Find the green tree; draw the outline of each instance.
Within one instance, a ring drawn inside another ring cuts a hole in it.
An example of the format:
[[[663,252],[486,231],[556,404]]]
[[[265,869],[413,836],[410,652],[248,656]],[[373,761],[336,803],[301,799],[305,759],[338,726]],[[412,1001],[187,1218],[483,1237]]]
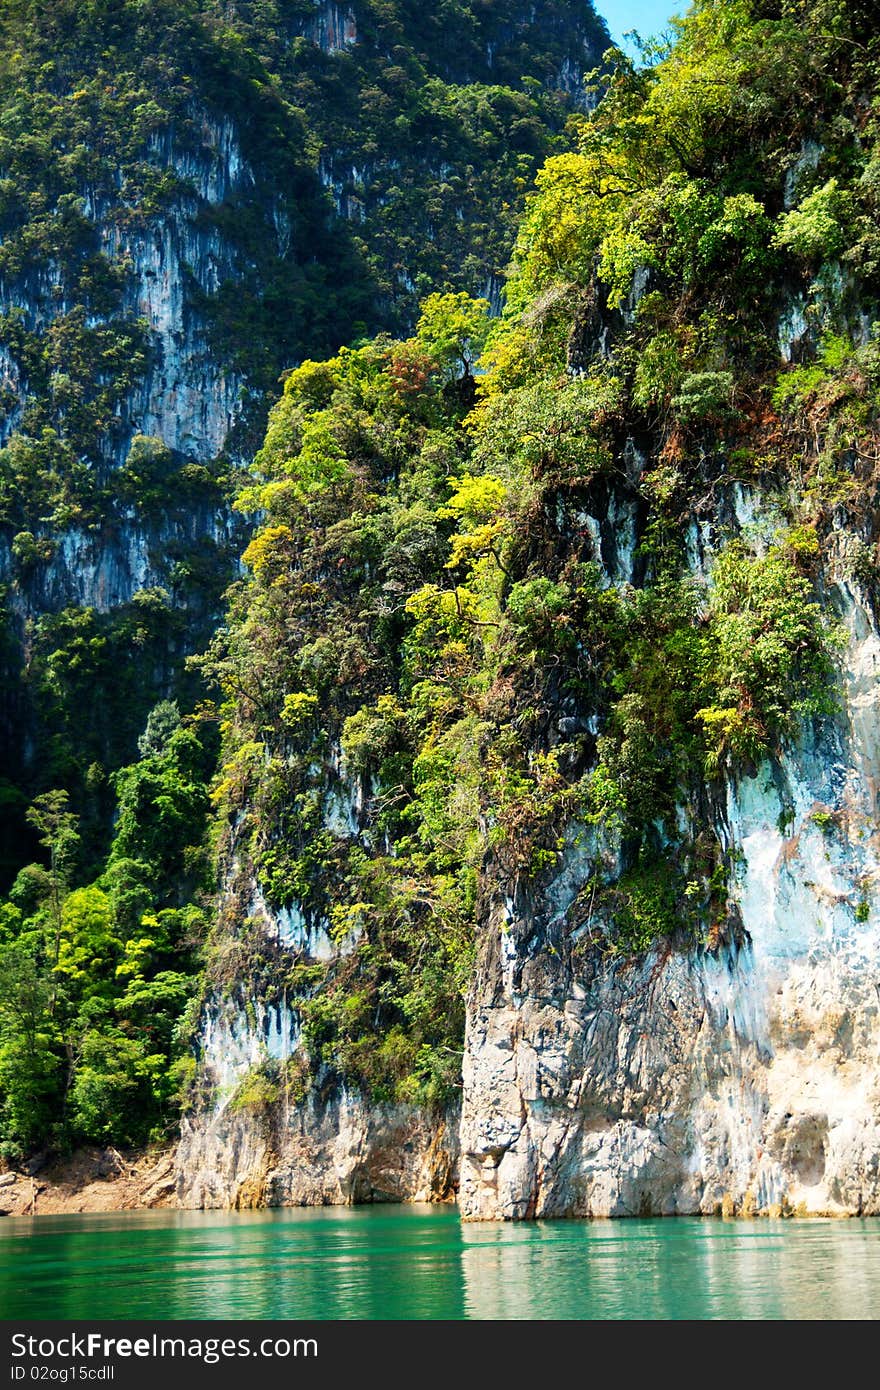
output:
[[[55,1132],[63,1090],[63,1070],[58,1029],[52,1015],[55,993],[55,985],[50,971],[41,960],[39,940],[32,932],[27,939],[8,942],[0,947],[0,1115],[3,1124],[0,1139],[10,1156],[19,1156],[46,1142]]]
[[[83,1039],[70,1097],[72,1124],[79,1135],[93,1142],[133,1143],[143,1138],[146,1126],[156,1116],[158,1105],[157,1082],[166,1069],[166,1058],[160,1053],[148,1053],[142,1040],[113,1029],[103,1032],[88,1032]]]
[[[63,907],[79,841],[76,815],[68,810],[69,795],[65,790],[53,790],[36,797],[26,814],[26,819],[38,832],[41,845],[49,851],[48,907],[53,936],[52,958],[54,965],[58,963],[63,927]]]
[[[422,305],[416,329],[416,341],[436,362],[444,378],[450,380],[472,376],[477,361],[486,342],[490,326],[488,315],[489,305],[486,300],[473,298],[465,292],[453,293],[436,293],[429,296]]]

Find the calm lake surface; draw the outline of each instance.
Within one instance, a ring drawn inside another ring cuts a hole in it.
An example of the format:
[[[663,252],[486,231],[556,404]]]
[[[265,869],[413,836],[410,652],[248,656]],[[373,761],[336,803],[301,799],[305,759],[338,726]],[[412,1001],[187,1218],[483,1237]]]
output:
[[[0,1220],[0,1314],[3,1318],[516,1319],[714,1319],[872,1318],[880,1314],[880,1220],[726,1222],[696,1219],[565,1222],[506,1225],[461,1223],[455,1210],[413,1206],[231,1213],[145,1212],[9,1219]]]

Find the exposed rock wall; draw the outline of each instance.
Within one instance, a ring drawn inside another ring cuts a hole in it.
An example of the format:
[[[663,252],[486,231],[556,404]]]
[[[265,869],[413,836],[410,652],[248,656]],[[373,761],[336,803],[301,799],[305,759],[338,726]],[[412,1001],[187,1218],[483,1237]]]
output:
[[[180,182],[178,195],[150,220],[120,216],[120,209],[97,202],[84,189],[82,210],[98,229],[101,251],[114,266],[126,270],[122,310],[146,321],[151,359],[146,373],[124,406],[127,430],[116,430],[101,441],[110,463],[123,464],[132,433],[161,437],[168,447],[193,459],[207,460],[219,454],[239,408],[240,379],[225,369],[207,343],[206,325],[191,304],[190,282],[209,295],[236,273],[231,249],[216,229],[204,224],[203,214],[253,182],[253,175],[243,158],[232,121],[198,117],[198,146],[179,142],[172,127],[150,142],[149,159],[160,170],[174,173]],[[46,303],[55,315],[69,312],[77,306],[57,297],[49,266],[34,282],[2,286],[3,297],[22,305],[29,328],[46,326]],[[22,385],[15,363],[4,350],[0,365],[5,383],[18,393]],[[0,441],[5,440],[18,424],[14,410],[0,422]]]
[[[849,580],[836,579],[827,594],[849,637],[841,665],[841,713],[776,767],[765,765],[730,787],[717,827],[738,853],[730,894],[730,936],[714,951],[686,951],[669,945],[635,961],[608,961],[590,943],[589,926],[570,930],[565,914],[590,872],[586,855],[570,849],[555,884],[536,903],[525,892],[497,910],[488,930],[469,1006],[461,1135],[461,1206],[466,1218],[707,1213],[875,1213],[880,1211],[880,920],[875,899],[878,876],[877,799],[880,750],[880,641],[873,616]]]
[[[460,1124],[402,1107],[370,1106],[359,1096],[288,1080],[300,1046],[295,1004],[217,997],[205,1009],[200,1046],[202,1097],[184,1125],[178,1191],[184,1204],[339,1202],[445,1194],[458,1176],[461,1211],[469,1219],[716,1213],[880,1214],[880,840],[877,832],[880,788],[880,627],[847,555],[850,537],[841,529],[820,579],[821,600],[846,637],[838,658],[838,713],[813,722],[783,756],[702,791],[710,820],[731,865],[724,929],[704,945],[674,938],[637,957],[613,956],[584,896],[601,850],[590,827],[572,824],[551,882],[505,881],[502,867],[485,869],[478,970],[469,997]],[[573,527],[610,585],[638,585],[644,576],[639,487],[646,461],[632,440],[621,452],[614,478],[596,481],[588,508],[558,525]],[[695,507],[684,541],[692,574],[705,578],[717,546],[736,532],[760,556],[781,522],[762,490],[717,479]],[[803,295],[791,294],[776,324],[782,363],[809,355],[847,292],[847,278],[836,264]],[[308,922],[296,907],[274,914],[255,885],[249,907],[275,949],[326,961],[339,948],[321,923]],[[344,838],[368,834],[368,820],[337,767],[324,800],[324,826]],[[569,341],[569,367],[574,376],[607,354],[612,322],[585,310]],[[349,164],[342,175],[325,159],[321,173],[345,217],[361,217],[371,171]],[[282,1067],[283,1089],[257,1106],[247,1100],[247,1078],[268,1059]],[[806,145],[785,186],[785,206],[791,206],[802,174],[816,167],[815,147]],[[321,43],[336,45],[344,13],[328,6]],[[650,278],[644,271],[622,313],[631,315]],[[599,720],[587,709],[580,724],[597,735]],[[565,81],[580,81],[577,64],[567,60]]]
[[[820,721],[786,757],[732,783],[715,811],[718,834],[734,851],[726,932],[714,950],[671,941],[635,960],[607,957],[597,944],[601,934],[575,904],[595,866],[594,831],[572,825],[554,880],[540,889],[502,883],[483,932],[480,961],[469,1002],[460,1133],[453,1115],[436,1119],[406,1107],[371,1106],[345,1091],[288,1093],[256,1112],[235,1103],[243,1079],[267,1057],[285,1064],[296,1054],[299,1036],[295,1007],[284,999],[270,1006],[217,997],[206,1010],[201,1035],[201,1072],[208,1101],[185,1122],[177,1188],[184,1205],[341,1202],[448,1195],[456,1176],[460,1143],[460,1208],[471,1219],[702,1213],[875,1213],[880,1211],[880,951],[878,799],[880,788],[880,638],[873,612],[848,571],[844,539],[825,582],[825,601],[844,631],[837,717]],[[635,566],[633,494],[624,489],[607,503],[608,518],[583,517],[611,582],[628,582]],[[340,946],[294,913],[276,917],[253,886],[249,911],[278,949],[322,960]],[[759,495],[734,485],[720,507],[726,526],[739,522],[754,539],[770,525]],[[330,791],[350,808],[337,833],[357,836],[364,813],[339,768]],[[697,569],[711,559],[713,532],[708,524],[691,536],[690,553]]]
[[[105,253],[113,260],[131,265],[127,308],[148,322],[153,352],[151,367],[128,405],[132,431],[162,438],[169,448],[195,459],[211,459],[220,453],[238,410],[241,379],[225,369],[207,342],[205,324],[193,308],[187,286],[191,279],[205,295],[216,293],[222,283],[236,275],[232,250],[215,228],[200,224],[203,210],[219,206],[241,188],[254,183],[253,175],[243,158],[233,122],[201,118],[199,149],[178,149],[171,129],[152,144],[151,153],[162,168],[173,170],[184,186],[181,198],[156,222],[133,228],[111,224],[101,227]]]
[[[180,144],[170,128],[150,145],[151,160],[180,179],[180,194],[151,221],[120,218],[117,210],[85,200],[85,211],[99,231],[102,252],[114,266],[126,268],[122,310],[146,322],[150,352],[147,370],[123,404],[121,425],[100,439],[105,468],[122,467],[135,433],[158,438],[178,456],[197,462],[208,462],[222,453],[241,408],[241,378],[226,369],[208,341],[208,326],[193,304],[192,286],[209,296],[236,273],[233,250],[216,229],[205,223],[204,214],[253,181],[253,175],[243,159],[233,123],[202,117],[198,145]],[[38,616],[73,604],[107,612],[130,601],[135,592],[156,585],[169,585],[170,551],[209,542],[223,551],[240,549],[242,527],[225,506],[196,505],[174,509],[154,518],[123,509],[84,530],[74,525],[51,534],[50,553],[32,571],[22,575],[12,561],[10,533],[0,536],[0,578],[15,578],[10,594],[11,609],[21,616]],[[19,285],[14,298],[24,303],[30,327],[40,327],[44,296]],[[14,363],[7,353],[0,358],[0,376],[18,392],[23,387]],[[12,410],[2,425],[4,439],[15,428],[19,416]],[[60,314],[74,307],[61,301],[54,307]]]
[[[222,551],[230,550],[240,541],[241,527],[226,508],[200,507],[176,517],[165,516],[155,526],[135,519],[112,523],[98,530],[69,529],[60,537],[49,560],[43,562],[25,582],[12,588],[9,601],[14,612],[23,616],[36,616],[74,605],[106,613],[130,601],[135,592],[169,584],[173,549],[195,547],[207,541]],[[0,573],[8,573],[14,568],[9,539],[0,535]]]
[[[303,1100],[295,1082],[283,1081],[278,1095],[268,1102],[248,1098],[247,1080],[268,1058],[280,1063],[282,1076],[299,1043],[299,1019],[285,998],[271,1006],[246,1002],[239,997],[210,1000],[204,1012],[200,1044],[201,1082],[208,1099],[183,1120],[177,1163],[177,1197],[182,1206],[211,1208],[298,1205],[346,1205],[351,1203],[416,1200],[449,1200],[457,1187],[457,1114],[429,1114],[415,1106],[371,1104],[344,1089],[333,1089],[323,1096],[318,1086]]]
[[[325,52],[332,53],[341,51],[356,44],[358,40],[357,18],[348,7],[338,5],[329,0],[318,0],[314,15],[307,19],[303,27],[304,36],[308,38]]]

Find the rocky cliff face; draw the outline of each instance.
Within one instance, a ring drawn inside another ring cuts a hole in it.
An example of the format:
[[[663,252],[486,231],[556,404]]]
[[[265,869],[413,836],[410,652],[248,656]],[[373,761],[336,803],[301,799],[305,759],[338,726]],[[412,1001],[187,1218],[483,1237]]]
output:
[[[209,298],[236,274],[234,248],[210,222],[210,212],[255,183],[254,174],[243,158],[234,122],[201,115],[198,121],[200,143],[196,149],[179,149],[171,129],[150,142],[150,157],[161,170],[174,174],[181,182],[181,195],[163,216],[145,225],[119,226],[108,214],[112,209],[94,210],[106,256],[112,261],[129,267],[125,309],[148,323],[151,346],[150,367],[130,399],[127,411],[132,432],[161,438],[169,448],[190,459],[208,460],[220,455],[240,406],[241,375],[228,369],[210,348],[205,317],[194,305],[193,286]],[[116,461],[125,462],[121,448]]]
[[[326,53],[336,53],[356,44],[358,40],[358,32],[357,19],[351,9],[332,3],[332,0],[319,0],[315,7],[315,13],[304,22],[302,33]]]
[[[876,1213],[880,1208],[880,1097],[876,1066],[880,1029],[878,1002],[877,805],[880,704],[877,681],[880,642],[873,613],[850,579],[828,575],[828,599],[847,630],[840,689],[842,714],[790,756],[732,784],[718,813],[718,831],[736,851],[737,868],[730,886],[727,938],[713,950],[683,951],[668,944],[635,961],[608,962],[591,943],[592,920],[572,910],[585,881],[586,858],[572,848],[555,882],[539,901],[514,891],[494,912],[469,1005],[461,1134],[461,1206],[468,1219],[704,1213]]]
[[[555,876],[542,890],[503,881],[490,905],[468,1009],[461,1113],[434,1120],[414,1108],[373,1106],[345,1090],[270,1101],[257,1113],[235,1103],[236,1087],[269,1057],[289,1063],[300,1044],[295,1003],[249,1006],[241,998],[208,1004],[199,1041],[201,1068],[211,1101],[186,1119],[178,1162],[178,1191],[182,1205],[296,1204],[446,1197],[460,1178],[459,1204],[467,1219],[692,1214],[870,1214],[880,1211],[880,1091],[876,1063],[880,1041],[880,920],[877,909],[880,760],[880,635],[870,602],[853,578],[844,534],[825,580],[825,601],[842,626],[838,717],[819,723],[785,758],[732,781],[715,811],[717,830],[734,861],[724,932],[714,946],[696,949],[671,940],[635,959],[610,958],[602,949],[602,924],[589,909],[596,831],[572,824]],[[616,536],[608,582],[630,579],[634,547],[624,544],[632,505],[625,495],[611,498],[609,517],[590,518],[595,535]],[[280,948],[318,959],[334,946],[325,935],[322,942],[258,901],[256,915]],[[761,498],[735,484],[719,509],[761,537]],[[711,558],[713,527],[704,525],[691,550],[701,565]]]
[[[180,195],[153,221],[119,219],[113,207],[86,201],[86,213],[99,233],[102,256],[125,273],[122,311],[146,325],[149,349],[145,373],[121,404],[115,428],[99,441],[103,468],[120,469],[125,464],[133,435],[144,435],[160,442],[182,462],[207,463],[222,453],[241,408],[242,377],[226,366],[210,346],[208,321],[196,305],[193,289],[209,298],[236,273],[234,247],[207,223],[209,212],[255,180],[243,159],[232,122],[200,117],[200,144],[179,146],[171,129],[151,142],[150,158],[156,168],[180,180]],[[155,521],[129,508],[85,529],[70,527],[52,537],[51,554],[23,581],[12,560],[9,536],[0,539],[0,574],[16,578],[13,605],[28,613],[55,612],[70,604],[106,611],[129,602],[136,591],[168,581],[168,549],[207,538],[223,549],[241,540],[241,526],[236,527],[226,507],[191,505],[184,511],[171,492],[166,515]],[[43,296],[23,294],[20,287],[6,287],[5,296],[28,302],[31,328],[51,328],[51,319],[44,322]],[[0,442],[6,442],[17,426],[20,412],[11,412],[0,427]],[[54,308],[59,316],[72,311],[75,305],[63,301]]]
[[[702,1213],[875,1213],[880,1211],[880,840],[880,716],[876,474],[880,357],[875,344],[878,174],[864,127],[869,77],[852,75],[849,114],[800,110],[816,56],[782,20],[727,41],[751,22],[744,9],[709,47],[709,3],[695,11],[692,45],[652,74],[618,70],[591,139],[548,164],[522,227],[510,302],[479,407],[470,366],[482,310],[459,305],[466,327],[353,349],[291,373],[261,460],[265,517],[212,658],[224,696],[224,766],[215,788],[225,867],[175,1178],[182,1206],[242,1206],[458,1198],[467,1219]],[[215,558],[236,549],[236,534],[207,465],[243,463],[247,420],[313,338],[334,351],[342,334],[324,302],[352,267],[367,278],[342,318],[352,330],[361,309],[409,334],[418,296],[440,285],[481,289],[496,307],[520,189],[549,152],[595,58],[603,26],[576,4],[475,6],[453,35],[431,9],[320,1],[283,24],[243,21],[254,84],[224,117],[216,80],[237,81],[239,47],[206,23],[198,41],[218,42],[211,95],[144,118],[153,133],[125,168],[151,192],[143,208],[77,183],[67,264],[24,265],[3,287],[19,301],[0,355],[3,439],[31,513],[12,492],[0,554],[18,637],[41,639],[46,734],[65,667],[103,648],[72,626],[67,650],[38,619],[73,605],[108,615],[137,599],[170,615],[186,604],[176,562],[206,539]],[[741,578],[776,553],[790,591],[837,623],[835,712],[822,714],[828,634]],[[60,359],[106,348],[99,331],[110,323],[137,363],[96,404]],[[766,701],[737,642],[756,607],[792,689]],[[868,27],[829,43],[829,72],[867,51]],[[468,995],[460,1104],[455,1102],[464,988],[475,938],[478,960]],[[712,609],[725,558],[741,579],[730,606]],[[70,433],[87,396],[94,448]],[[82,495],[44,461],[57,444]],[[181,507],[172,494],[196,475],[207,490]],[[331,232],[341,238],[331,265],[311,255]],[[195,632],[178,628],[164,642],[177,660]],[[75,286],[113,307],[86,313]],[[158,638],[147,660],[171,683]],[[710,641],[689,643],[688,627],[713,626]],[[82,776],[109,785],[97,757]],[[167,489],[157,504],[148,454]]]
[[[188,194],[156,223],[119,228],[105,210],[92,210],[109,262],[128,268],[125,310],[146,323],[150,342],[149,366],[121,408],[119,427],[102,444],[105,468],[122,469],[135,434],[158,440],[182,460],[203,464],[221,455],[240,411],[242,378],[226,368],[209,347],[205,317],[194,307],[190,286],[194,283],[208,296],[233,273],[233,249],[216,232],[199,225],[203,210],[221,203],[232,187],[249,179],[230,125],[204,120],[202,127],[204,143],[198,155],[177,151],[170,136],[154,151],[161,168],[172,170],[187,183]],[[243,529],[225,505],[191,503],[184,507],[170,494],[166,514],[154,519],[128,507],[85,527],[72,526],[53,536],[49,556],[24,576],[13,561],[10,535],[0,535],[0,575],[12,578],[11,607],[24,616],[36,616],[72,605],[108,612],[130,602],[135,593],[155,585],[170,585],[171,556],[207,540],[230,560],[242,541]],[[14,414],[4,422],[7,438],[17,422]]]
[[[570,111],[569,79],[554,81],[555,68],[598,57],[600,25],[588,7],[563,3],[546,27],[531,6],[503,5],[503,23],[456,5],[451,28],[397,6],[324,4],[233,8],[221,23],[214,5],[161,6],[148,21],[140,5],[99,5],[88,19],[65,0],[57,6],[0,18],[0,100],[7,123],[0,153],[5,201],[0,212],[0,584],[6,636],[0,681],[8,736],[0,736],[0,766],[22,795],[10,803],[15,835],[25,847],[24,806],[49,774],[44,742],[51,719],[31,668],[33,645],[25,625],[43,623],[43,651],[50,650],[52,618],[76,607],[114,619],[148,590],[164,590],[175,633],[161,664],[144,670],[136,725],[159,696],[182,694],[182,660],[207,644],[247,536],[228,503],[261,442],[266,411],[283,370],[395,318],[411,324],[419,293],[452,280],[495,299],[514,233],[514,203],[522,197],[524,160],[535,170]],[[468,83],[487,82],[494,62],[495,100],[521,110],[525,131],[493,112],[474,121]],[[93,748],[89,757],[112,770],[136,751],[127,735],[116,748]],[[426,209],[425,188],[441,177],[454,182]],[[520,88],[533,68],[547,78],[538,97]],[[93,814],[89,788],[70,785],[78,810]],[[131,462],[139,440],[153,456],[145,469]],[[468,33],[469,74],[460,63],[459,31]],[[431,226],[423,238],[414,228],[426,216]],[[392,47],[402,65],[387,74]],[[440,132],[425,144],[424,123]]]
[[[451,1200],[457,1188],[458,1113],[429,1114],[417,1106],[371,1103],[342,1087],[311,1088],[305,1096],[295,1068],[301,1033],[296,1008],[284,998],[269,1006],[242,995],[208,1000],[203,1014],[199,1042],[201,1101],[198,1110],[184,1117],[177,1157],[177,1189],[180,1206],[197,1208],[352,1204],[366,1202]],[[268,1059],[277,1062],[281,1083],[264,1092],[253,1082]]]
[[[72,604],[106,610],[128,602],[139,589],[169,580],[160,558],[170,539],[183,544],[195,532],[224,546],[234,532],[224,510],[194,506],[180,519],[172,486],[157,524],[113,498],[114,474],[125,464],[133,436],[145,435],[169,449],[177,463],[247,462],[258,443],[263,397],[292,360],[335,345],[358,314],[377,316],[367,271],[338,229],[320,185],[330,188],[341,221],[386,218],[383,208],[424,173],[424,150],[419,142],[419,174],[383,154],[357,152],[361,118],[346,107],[386,64],[390,35],[413,46],[408,18],[316,0],[311,13],[288,16],[278,30],[246,29],[253,80],[260,85],[275,64],[294,104],[308,104],[317,129],[310,134],[290,115],[233,88],[239,77],[223,69],[230,57],[207,23],[188,15],[162,83],[132,99],[131,128],[105,131],[101,155],[69,120],[55,131],[59,101],[91,100],[69,34],[27,121],[48,124],[53,164],[27,166],[35,181],[34,205],[51,206],[62,186],[71,209],[51,215],[81,219],[76,236],[46,237],[45,251],[17,225],[15,207],[4,240],[15,248],[0,271],[0,299],[20,317],[14,334],[0,345],[0,447],[49,423],[64,439],[71,411],[61,402],[57,376],[72,369],[52,345],[82,309],[87,284],[113,285],[86,305],[86,335],[139,323],[144,332],[144,366],[119,391],[89,436],[73,441],[89,487],[99,475],[110,494],[85,530],[16,497],[0,542],[0,580],[13,582],[12,610],[33,616]],[[471,48],[479,60],[472,75],[454,68],[461,54],[452,36],[428,22],[420,60],[452,82],[484,81],[499,61],[504,81],[519,82],[518,55],[525,42],[548,69],[548,86],[567,93],[601,48],[595,15],[565,3],[545,17],[513,3],[497,19],[479,15]],[[81,42],[122,46],[114,61],[143,67],[148,87],[170,16],[159,15],[155,35],[143,32],[139,13],[126,11]],[[11,562],[11,537],[21,526],[52,543],[26,571]],[[343,259],[329,272],[332,286],[317,309],[304,308],[331,242]],[[414,243],[394,273],[397,293],[412,300],[419,251]],[[96,357],[90,381],[76,382],[74,400],[102,378],[104,359]],[[50,20],[30,41],[58,48]],[[351,299],[336,312],[327,303],[350,280]],[[42,353],[56,368],[47,386],[34,363]],[[498,300],[497,274],[472,283]],[[203,67],[189,71],[188,43],[202,51]],[[456,176],[455,157],[440,161],[444,178]],[[259,318],[287,297],[271,326]],[[306,89],[313,68],[326,86]],[[82,261],[88,255],[95,270],[83,281]],[[133,131],[141,124],[151,131],[142,145]],[[320,143],[319,175],[309,166]],[[64,150],[83,139],[66,166]]]
[[[301,1046],[295,1001],[282,1000],[247,1023],[241,1003],[209,1004],[198,1045],[210,1103],[188,1117],[179,1157],[178,1193],[183,1204],[232,1204],[253,1198],[277,1204],[442,1197],[454,1184],[466,1219],[697,1214],[874,1214],[880,1211],[880,917],[876,903],[880,875],[880,631],[871,594],[859,581],[855,556],[864,543],[842,516],[818,582],[822,606],[838,628],[836,714],[810,722],[783,755],[742,771],[717,788],[708,813],[729,865],[724,923],[708,942],[696,948],[683,934],[634,957],[609,954],[607,924],[595,906],[597,861],[615,851],[592,825],[570,822],[556,870],[548,882],[506,877],[503,865],[487,866],[479,961],[468,1001],[461,1111],[433,1122],[419,1112],[375,1107],[342,1087],[323,1099],[316,1086],[298,1103],[270,1101],[256,1118],[228,1101],[245,1075],[268,1057],[288,1062]],[[622,449],[617,482],[594,492],[592,510],[576,517],[610,589],[639,583],[639,492],[649,461],[630,438]],[[727,482],[690,522],[684,546],[693,578],[706,582],[721,545],[734,536],[758,559],[778,535],[776,501],[757,486]],[[297,910],[274,911],[251,882],[248,912],[280,952],[313,961],[330,959],[341,947]],[[324,824],[351,843],[370,843],[370,798],[336,753],[325,765]],[[392,1180],[385,1171],[390,1125],[409,1157]]]
[[[536,884],[488,864],[478,965],[468,1002],[461,1110],[433,1122],[417,1112],[372,1105],[345,1089],[268,1102],[257,1119],[227,1101],[245,1073],[269,1057],[289,1060],[300,1046],[295,1001],[247,1024],[239,1004],[209,1005],[198,1044],[210,1101],[187,1118],[179,1159],[178,1193],[183,1204],[299,1203],[442,1197],[455,1185],[462,1214],[472,1220],[692,1214],[761,1215],[877,1214],[880,1210],[880,919],[876,898],[880,879],[880,631],[871,591],[858,580],[857,554],[866,542],[842,513],[817,583],[823,609],[838,626],[836,714],[810,722],[782,755],[732,775],[712,793],[708,816],[729,864],[724,924],[704,945],[671,937],[639,956],[609,954],[607,925],[594,907],[596,862],[613,851],[593,825],[570,822],[555,873]],[[622,450],[617,479],[575,518],[610,589],[639,584],[640,489],[649,461],[630,438]],[[726,482],[690,521],[684,544],[692,576],[706,582],[720,548],[734,536],[759,559],[778,534],[777,500],[757,486]],[[325,770],[324,822],[338,836],[369,845],[369,799],[336,758]],[[327,959],[339,947],[298,913],[273,911],[254,888],[249,904],[268,940],[309,960]],[[409,1157],[390,1179],[385,1169],[391,1129]],[[787,309],[780,319],[780,355],[788,361]]]
[[[362,1202],[451,1200],[458,1188],[458,1108],[429,1111],[415,1104],[376,1103],[341,1083],[329,1070],[312,1080],[303,1049],[302,991],[283,985],[297,963],[339,964],[358,945],[356,932],[341,940],[330,937],[327,922],[303,911],[296,902],[281,910],[269,906],[252,871],[233,851],[226,866],[220,912],[230,936],[247,939],[248,965],[233,965],[235,981],[219,982],[203,1005],[196,1044],[198,1082],[189,1111],[183,1117],[176,1166],[178,1200],[182,1206],[199,1208],[301,1205],[345,1205]],[[325,816],[337,835],[358,839],[364,819],[362,791],[340,765],[338,751],[326,766]]]
[[[73,606],[109,613],[129,603],[134,595],[147,589],[169,585],[176,557],[206,543],[229,563],[241,542],[242,528],[226,507],[192,507],[185,516],[169,516],[152,525],[136,517],[100,528],[69,529],[59,538],[51,558],[23,583],[17,583],[10,593],[10,608],[19,618],[37,617]],[[0,572],[11,574],[16,568],[8,538],[0,536]]]

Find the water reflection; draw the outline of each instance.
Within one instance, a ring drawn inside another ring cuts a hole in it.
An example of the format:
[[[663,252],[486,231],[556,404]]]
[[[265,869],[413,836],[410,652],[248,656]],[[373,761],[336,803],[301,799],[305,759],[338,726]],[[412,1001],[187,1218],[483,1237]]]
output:
[[[729,1319],[874,1318],[880,1299],[880,1221],[731,1222],[678,1219],[544,1223],[528,1226],[466,1225],[463,1229],[463,1271],[466,1317],[483,1319]]]
[[[237,1213],[139,1212],[0,1221],[0,1316],[38,1318],[475,1319],[694,1319],[859,1318],[876,1316],[880,1286],[880,1221],[730,1222],[691,1219],[538,1223],[524,1225],[462,1224],[452,1209],[382,1207]]]
[[[0,1313],[1,1317],[122,1318],[453,1318],[464,1317],[460,1254],[460,1224],[453,1210],[388,1207],[233,1213],[159,1212],[8,1220],[0,1225]]]

